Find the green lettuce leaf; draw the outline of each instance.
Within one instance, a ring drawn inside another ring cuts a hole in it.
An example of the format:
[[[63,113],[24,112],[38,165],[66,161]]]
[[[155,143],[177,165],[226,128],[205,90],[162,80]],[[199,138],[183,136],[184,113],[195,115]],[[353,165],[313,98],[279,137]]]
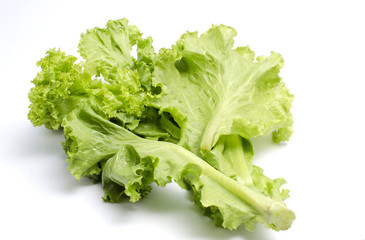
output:
[[[94,28],[81,35],[81,39],[79,45],[79,53],[86,61],[85,67],[86,67],[88,71],[94,74],[102,74],[106,81],[112,81],[117,78],[113,72],[118,68],[129,67],[133,65],[133,58],[130,53],[133,47],[141,37],[141,33],[136,26],[128,25],[128,20],[124,19],[113,21],[108,21],[106,28]]]
[[[54,49],[50,49],[44,58],[37,62],[37,66],[41,67],[41,71],[37,75],[33,82],[35,86],[30,90],[29,97],[30,103],[28,117],[34,126],[44,126],[50,129],[58,129],[63,119],[77,104],[79,100],[89,95],[91,90],[94,86],[91,80],[91,76],[87,73],[82,71],[82,65],[75,63],[77,59],[76,57],[66,54],[59,50]]]
[[[35,85],[31,90],[29,94],[29,98],[31,102],[28,117],[35,126],[45,125],[48,129],[56,129],[60,128],[61,123],[65,116],[74,109],[81,100],[92,98],[99,103],[103,110],[110,118],[117,117],[119,113],[124,113],[135,119],[143,118],[147,98],[147,94],[139,80],[138,70],[124,69],[116,69],[117,78],[115,82],[108,83],[97,78],[93,79],[91,74],[86,71],[83,67],[83,62],[76,63],[77,58],[66,54],[59,50],[52,49],[46,52],[48,54],[37,63],[41,70],[33,81]]]
[[[200,156],[201,150],[211,150],[222,135],[238,135],[246,139],[254,138],[274,132],[274,138],[276,142],[288,140],[292,132],[291,128],[292,120],[290,109],[293,97],[288,91],[278,74],[283,65],[283,58],[275,52],[269,57],[258,57],[254,61],[254,53],[247,47],[233,48],[233,37],[237,34],[233,28],[222,26],[214,26],[208,31],[198,36],[197,32],[184,34],[172,49],[164,49],[160,51],[158,60],[156,61],[153,81],[155,85],[163,88],[160,97],[152,99],[151,104],[162,112],[169,112],[181,128],[181,139],[179,144],[196,154]]]
[[[91,75],[101,76],[107,82],[112,83],[127,80],[120,75],[120,71],[135,70],[138,74],[138,84],[133,80],[129,80],[131,87],[137,87],[134,85],[142,85],[146,90],[151,91],[151,73],[153,70],[155,54],[151,37],[142,38],[142,34],[137,27],[133,25],[129,25],[127,19],[119,19],[121,20],[108,21],[108,22],[105,28],[94,28],[81,35],[81,39],[79,45],[79,52],[85,61],[84,67]],[[134,59],[131,53],[135,45],[137,53],[137,59]]]
[[[247,47],[241,47],[233,48],[236,31],[232,28],[221,25],[212,28],[199,36],[197,32],[188,32],[170,49],[162,49],[156,61],[153,76],[153,85],[161,87],[162,93],[150,100],[150,104],[159,109],[162,115],[168,113],[181,129],[178,144],[202,158],[227,176],[247,186],[259,188],[264,194],[273,196],[273,192],[264,184],[275,184],[279,187],[286,182],[282,179],[271,180],[260,175],[261,169],[251,164],[254,153],[250,140],[271,133],[275,142],[287,141],[292,133],[292,124],[293,120],[290,110],[293,97],[285,86],[278,74],[284,64],[281,56],[273,51],[270,57],[260,56],[256,58],[254,52]],[[288,195],[287,190],[283,190],[283,201]],[[263,185],[262,178],[267,180]]]
[[[122,196],[128,196],[132,202],[137,201],[149,191],[151,182],[164,186],[173,180],[179,184],[182,188],[193,191],[196,203],[206,210],[208,214],[215,219],[216,223],[226,228],[235,229],[244,223],[247,230],[254,230],[257,221],[270,228],[281,230],[289,228],[295,216],[293,212],[287,209],[283,201],[279,198],[272,197],[263,193],[260,189],[240,183],[225,175],[191,152],[178,145],[169,142],[148,140],[137,136],[124,128],[109,121],[97,105],[89,101],[83,101],[76,109],[67,116],[63,122],[66,140],[64,146],[68,156],[69,169],[76,178],[98,171],[102,171],[103,186],[105,194],[104,200],[116,202],[120,200]],[[275,188],[275,192],[280,190],[274,183],[270,188]]]
[[[144,117],[147,98],[151,90],[151,73],[153,69],[153,60],[155,56],[151,38],[142,39],[141,34],[135,26],[129,25],[126,19],[109,21],[106,28],[95,28],[82,35],[79,47],[80,54],[85,59],[78,62],[76,57],[55,49],[49,50],[44,58],[37,63],[41,70],[33,81],[35,85],[30,91],[29,98],[31,102],[28,117],[35,126],[45,125],[48,129],[58,129],[64,117],[77,106],[78,102],[82,99],[94,98],[110,118],[117,118],[120,113],[125,114],[135,119],[134,124]],[[132,46],[137,46],[138,59],[134,59],[131,55]]]

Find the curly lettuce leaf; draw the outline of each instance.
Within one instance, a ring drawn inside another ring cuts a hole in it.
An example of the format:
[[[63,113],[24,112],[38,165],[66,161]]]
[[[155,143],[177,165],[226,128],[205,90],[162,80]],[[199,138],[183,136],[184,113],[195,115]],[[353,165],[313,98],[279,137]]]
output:
[[[105,81],[110,83],[119,82],[121,78],[119,75],[118,71],[129,69],[136,70],[139,76],[139,83],[147,90],[151,90],[151,73],[153,70],[153,60],[155,57],[155,53],[152,44],[152,38],[150,37],[143,39],[142,34],[137,27],[133,25],[129,25],[127,19],[122,19],[118,20],[108,21],[105,28],[101,28],[97,27],[92,29],[81,35],[81,39],[79,45],[79,54],[86,60],[84,65],[86,69],[91,75],[102,76]],[[137,52],[137,59],[134,59],[131,53],[134,46],[136,46]],[[130,85],[134,85],[133,80]]]
[[[148,37],[142,40],[141,34],[135,26],[129,25],[126,19],[109,21],[106,28],[95,28],[82,35],[79,47],[80,54],[86,60],[78,62],[76,57],[64,53],[59,50],[52,49],[47,52],[46,56],[37,63],[41,70],[33,81],[35,85],[31,90],[29,96],[31,103],[28,117],[35,126],[45,125],[48,129],[58,129],[64,117],[73,110],[79,101],[83,99],[94,98],[110,118],[118,118],[119,114],[126,114],[134,119],[134,126],[145,115],[147,96],[151,94],[151,73],[153,69],[153,59],[155,55],[152,45],[152,39]],[[137,45],[138,58],[134,59],[131,55],[132,47]]]
[[[37,66],[41,67],[41,70],[32,82],[35,86],[30,90],[29,97],[30,103],[28,117],[35,127],[43,125],[50,129],[58,129],[64,117],[76,106],[80,99],[89,95],[92,86],[91,77],[88,73],[82,71],[82,65],[74,63],[77,59],[76,57],[66,54],[59,50],[51,49],[47,51],[46,56],[37,62]]]
[[[68,156],[69,168],[72,174],[77,178],[98,171],[102,171],[103,186],[105,193],[104,200],[118,202],[122,196],[128,196],[132,202],[137,201],[150,190],[150,185],[153,181],[162,186],[174,180],[183,188],[194,192],[195,200],[198,205],[205,209],[218,224],[226,228],[235,229],[244,223],[247,230],[254,230],[257,222],[259,222],[270,228],[281,230],[289,228],[295,217],[293,212],[289,210],[281,199],[263,193],[260,189],[240,183],[222,173],[191,152],[180,146],[169,142],[148,140],[137,136],[124,128],[109,121],[97,105],[89,101],[84,101],[64,119],[63,125],[65,132],[66,141],[64,145]],[[279,192],[278,186],[274,184],[269,187]]]
[[[142,118],[145,110],[145,106],[147,99],[147,94],[140,84],[138,70],[122,69],[116,69],[116,73],[118,77],[117,81],[110,83],[106,83],[99,79],[93,79],[91,75],[83,67],[83,63],[76,63],[77,58],[66,54],[59,50],[52,49],[46,52],[48,54],[37,63],[41,70],[33,81],[35,85],[31,90],[29,94],[30,104],[28,117],[35,126],[45,125],[48,129],[56,129],[60,128],[62,121],[67,114],[73,110],[82,99],[87,99],[92,98],[99,103],[103,110],[110,118],[117,117],[119,113],[124,113],[133,118]]]
[[[113,73],[114,68],[121,68],[133,66],[133,58],[130,53],[133,47],[141,37],[141,33],[136,26],[128,25],[128,19],[120,19],[122,20],[108,21],[106,28],[94,28],[81,35],[81,39],[79,45],[79,53],[86,61],[85,67],[86,67],[88,71],[94,74],[102,74],[106,81],[112,81],[116,79]]]
[[[278,54],[273,52],[269,57],[258,57],[254,61],[254,53],[247,47],[233,48],[233,37],[237,34],[234,29],[222,25],[214,26],[208,31],[198,36],[197,32],[184,34],[172,49],[164,49],[160,51],[159,58],[155,64],[153,83],[163,89],[160,96],[152,100],[152,105],[164,112],[170,113],[181,128],[181,139],[179,144],[198,155],[202,151],[211,150],[222,135],[238,135],[246,139],[254,138],[274,132],[273,139],[277,142],[288,140],[292,132],[291,128],[292,120],[290,109],[293,97],[288,91],[278,74],[283,65],[283,58]]]

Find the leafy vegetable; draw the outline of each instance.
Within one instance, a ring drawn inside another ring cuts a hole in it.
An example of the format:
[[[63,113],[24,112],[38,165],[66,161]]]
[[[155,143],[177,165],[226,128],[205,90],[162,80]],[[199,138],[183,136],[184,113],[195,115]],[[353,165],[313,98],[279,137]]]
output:
[[[164,50],[160,52],[160,58],[156,62],[154,83],[163,86],[163,92],[159,98],[153,100],[153,105],[163,111],[169,112],[182,128],[181,145],[199,155],[200,149],[209,150],[215,145],[221,135],[236,134],[248,139],[264,135],[276,130],[274,139],[278,142],[288,140],[291,134],[292,117],[290,113],[292,98],[285,86],[280,80],[278,73],[283,64],[282,56],[273,52],[270,57],[259,57],[254,61],[254,54],[248,47],[233,49],[233,38],[236,34],[234,29],[224,26],[214,26],[210,30],[198,37],[198,32],[184,34],[173,50]]]
[[[203,34],[187,32],[169,49],[161,49],[157,55],[152,47],[152,37],[142,38],[141,32],[134,26],[129,25],[127,20],[108,21],[106,28],[95,28],[83,34],[78,48],[83,60],[76,62],[77,58],[54,49],[49,50],[45,58],[38,62],[42,70],[32,82],[36,85],[31,90],[29,96],[31,102],[29,118],[35,126],[45,125],[49,129],[63,128],[65,136],[64,148],[68,156],[69,170],[78,180],[83,176],[102,181],[105,201],[120,202],[126,195],[132,203],[144,197],[150,192],[153,181],[162,187],[173,180],[183,188],[193,192],[196,204],[220,226],[231,229],[244,225],[247,230],[253,231],[258,221],[268,228],[279,230],[289,229],[295,217],[294,213],[286,207],[284,201],[288,196],[288,190],[280,188],[286,181],[281,178],[272,180],[264,175],[262,169],[253,165],[254,150],[250,139],[272,133],[274,142],[287,141],[292,133],[293,120],[290,111],[293,97],[288,91],[278,74],[284,63],[279,53],[272,53],[270,57],[257,56],[247,47],[233,48],[233,38],[236,34],[234,29],[224,26],[214,26]],[[130,54],[134,45],[137,49],[137,59]]]

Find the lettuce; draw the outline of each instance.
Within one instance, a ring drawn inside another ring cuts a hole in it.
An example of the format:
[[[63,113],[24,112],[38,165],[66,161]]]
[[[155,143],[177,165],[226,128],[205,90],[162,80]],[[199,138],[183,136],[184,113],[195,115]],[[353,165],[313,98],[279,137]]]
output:
[[[145,109],[147,96],[151,91],[151,71],[153,70],[152,59],[154,55],[151,38],[142,39],[138,29],[134,26],[129,26],[127,20],[123,19],[118,21],[109,21],[106,29],[95,28],[82,35],[78,50],[85,60],[77,63],[75,56],[67,55],[60,50],[50,49],[45,56],[37,64],[42,70],[32,82],[36,85],[30,90],[29,97],[31,103],[28,117],[35,126],[45,125],[48,129],[60,129],[63,118],[76,107],[78,102],[82,99],[94,98],[102,107],[104,112],[111,118],[116,117],[122,112],[133,118],[141,118]],[[138,59],[134,59],[130,53],[133,46],[137,46]]]
[[[247,47],[233,47],[234,29],[223,25],[213,27],[203,34],[187,32],[170,48],[161,50],[156,54],[152,45],[152,37],[143,38],[137,27],[128,24],[126,19],[107,22],[106,28],[94,28],[81,35],[79,50],[82,59],[67,55],[59,50],[51,49],[38,63],[42,70],[33,81],[35,85],[31,90],[29,96],[31,103],[28,117],[35,126],[43,125],[50,129],[62,129],[65,135],[63,147],[68,156],[69,171],[78,179],[84,176],[102,182],[105,195],[103,199],[108,202],[120,202],[127,196],[132,203],[146,196],[154,182],[163,187],[174,180],[181,188],[194,192],[194,201],[218,225],[232,230],[244,225],[247,230],[254,231],[257,222],[275,230],[284,230],[290,227],[295,217],[294,213],[286,207],[284,201],[288,196],[288,190],[280,188],[285,182],[283,178],[271,179],[263,174],[263,170],[253,164],[254,150],[250,139],[270,134],[275,142],[287,141],[291,135],[293,119],[290,110],[293,98],[278,74],[283,65],[283,58],[275,52],[268,57],[257,56]],[[134,45],[137,50],[137,57],[133,57],[131,53]]]
[[[259,56],[254,62],[254,53],[247,47],[240,47],[233,50],[233,37],[237,34],[234,29],[224,26],[214,26],[199,37],[197,32],[184,34],[173,49],[165,49],[161,51],[154,72],[154,84],[162,86],[163,91],[160,97],[151,102],[161,111],[169,112],[183,129],[182,134],[181,145],[197,154],[201,149],[210,150],[222,135],[236,134],[246,139],[254,138],[273,132],[273,137],[276,142],[288,140],[292,132],[291,128],[292,118],[290,111],[292,97],[278,75],[280,69],[283,65],[283,58],[275,52],[269,57]]]
[[[286,208],[282,200],[282,195],[275,189],[278,185],[274,180],[262,179],[270,187],[273,195],[264,194],[259,188],[240,183],[225,175],[191,152],[173,143],[151,140],[139,137],[122,127],[110,121],[95,104],[88,102],[81,102],[79,107],[66,117],[63,123],[66,140],[65,149],[69,157],[68,161],[71,172],[77,179],[83,175],[92,173],[102,165],[102,180],[106,201],[117,202],[125,195],[129,197],[131,202],[137,201],[149,191],[151,182],[155,182],[162,187],[173,180],[183,188],[193,191],[196,203],[202,207],[215,219],[216,223],[230,229],[235,229],[243,223],[249,231],[254,229],[256,222],[262,222],[265,226],[278,230],[287,229],[294,217],[293,212]]]

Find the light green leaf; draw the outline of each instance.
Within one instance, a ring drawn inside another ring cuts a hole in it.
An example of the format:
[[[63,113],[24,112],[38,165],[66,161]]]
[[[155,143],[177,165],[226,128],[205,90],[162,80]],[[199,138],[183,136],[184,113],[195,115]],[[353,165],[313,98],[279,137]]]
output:
[[[233,49],[233,37],[237,34],[233,28],[222,26],[214,26],[208,31],[199,36],[195,33],[185,33],[172,50],[164,49],[159,52],[160,59],[156,61],[153,81],[156,86],[161,86],[162,92],[160,96],[152,100],[152,105],[159,108],[161,112],[169,112],[182,129],[180,145],[200,156],[201,150],[211,150],[222,135],[236,134],[246,139],[258,137],[275,131],[275,141],[287,140],[291,133],[292,117],[290,111],[291,104],[293,97],[288,91],[278,74],[283,65],[283,58],[278,54],[273,52],[270,57],[259,57],[254,61],[254,53],[247,47]]]
[[[67,117],[63,123],[66,139],[65,148],[69,157],[69,169],[78,178],[102,162],[106,162],[103,169],[103,184],[106,195],[105,199],[109,201],[119,201],[123,195],[128,195],[133,203],[142,197],[145,192],[149,190],[149,185],[152,181],[162,186],[174,180],[183,188],[194,191],[195,201],[202,207],[225,228],[234,229],[244,224],[248,230],[254,230],[257,221],[270,228],[281,230],[289,228],[295,217],[293,212],[286,208],[285,204],[279,199],[263,194],[261,190],[245,184],[240,183],[222,173],[191,152],[173,143],[149,140],[138,137],[124,128],[117,125],[107,120],[98,106],[92,103],[85,101]]]
[[[43,125],[51,129],[58,129],[63,119],[78,103],[81,99],[94,98],[110,118],[117,118],[119,113],[124,113],[135,118],[134,124],[138,123],[138,119],[142,117],[149,92],[151,88],[151,72],[153,68],[153,60],[155,56],[151,38],[142,39],[139,30],[134,26],[129,25],[126,19],[107,22],[106,28],[95,28],[82,35],[79,47],[80,54],[86,61],[77,62],[77,58],[54,49],[49,50],[46,56],[37,63],[42,69],[33,81],[35,85],[31,90],[29,97],[31,103],[28,117],[36,127]],[[133,59],[131,53],[133,45],[138,45],[138,60]]]
[[[117,153],[110,159],[106,163],[103,169],[102,182],[105,194],[104,200],[114,202],[119,202],[124,194],[129,197],[131,202],[135,202],[148,193],[151,189],[150,185],[153,181],[153,173],[154,169],[157,164],[153,158],[141,158],[131,145],[123,145]]]
[[[30,103],[28,117],[34,126],[38,126],[45,125],[47,128],[55,130],[59,128],[64,117],[76,106],[80,99],[89,94],[92,84],[90,75],[82,71],[82,66],[74,62],[78,59],[72,55],[67,55],[62,51],[54,49],[47,50],[46,56],[37,62],[37,66],[41,67],[41,70],[32,82],[35,86],[30,90],[29,97]]]
[[[133,46],[142,35],[136,26],[128,25],[128,19],[122,19],[120,20],[108,21],[106,28],[94,28],[81,35],[81,39],[79,45],[79,51],[81,55],[86,61],[86,67],[88,71],[94,75],[102,74],[106,81],[114,81],[113,76],[109,75],[112,69],[115,67],[121,68],[131,66],[133,65],[133,59],[130,53]]]

